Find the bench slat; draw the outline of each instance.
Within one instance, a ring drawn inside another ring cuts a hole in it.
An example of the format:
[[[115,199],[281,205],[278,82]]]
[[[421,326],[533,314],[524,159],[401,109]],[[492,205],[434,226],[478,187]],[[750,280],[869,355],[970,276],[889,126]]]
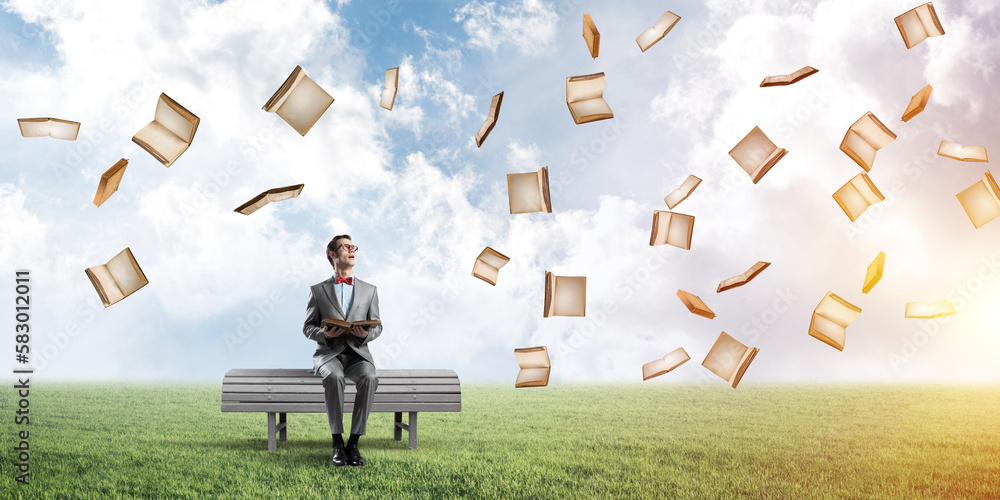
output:
[[[325,388],[321,385],[249,385],[231,384],[224,387],[225,392],[256,393],[270,394],[279,393],[291,394],[312,393],[323,393]],[[431,393],[461,393],[460,385],[379,385],[375,393],[408,393],[412,394]],[[345,387],[345,392],[356,392],[356,386],[348,383]]]
[[[274,404],[262,403],[231,403],[223,402],[221,412],[261,412],[284,413],[326,413],[325,403],[278,403]],[[371,412],[461,412],[461,403],[414,403],[373,403]],[[353,403],[344,403],[344,413],[350,413],[353,409]]]
[[[292,377],[314,377],[312,368],[306,369],[231,369],[225,375],[226,377],[235,376]],[[379,377],[457,377],[457,373],[452,370],[432,369],[418,369],[410,370],[388,369],[376,369],[376,375]]]
[[[236,393],[223,393],[222,402],[275,402],[317,402],[322,403],[326,400],[322,393],[312,394],[258,394]],[[401,403],[405,402],[420,403],[426,402],[437,403],[461,403],[461,394],[404,394],[376,393],[373,403],[385,402],[390,403]],[[349,393],[345,392],[345,402],[354,403],[355,393]]]
[[[223,381],[223,386],[230,384],[287,384],[322,385],[322,379],[318,376],[311,376],[309,377],[225,377]],[[390,377],[378,377],[379,385],[403,385],[416,384],[420,385],[441,384],[459,384],[458,377],[436,378],[430,378],[410,377],[406,378]],[[345,377],[345,384],[354,384],[354,382]]]

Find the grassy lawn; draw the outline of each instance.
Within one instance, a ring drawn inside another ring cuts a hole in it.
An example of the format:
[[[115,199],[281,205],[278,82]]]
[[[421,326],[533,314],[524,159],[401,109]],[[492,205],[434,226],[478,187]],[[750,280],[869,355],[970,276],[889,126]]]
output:
[[[0,498],[612,498],[1000,498],[1000,386],[798,386],[741,384],[739,388],[663,385],[557,386],[516,390],[507,386],[464,384],[462,413],[421,413],[417,451],[392,439],[392,414],[373,413],[361,449],[369,465],[362,468],[330,467],[330,439],[325,414],[289,414],[288,441],[267,453],[265,413],[221,413],[219,384],[76,384],[33,382],[31,393],[31,486],[13,482],[13,384],[3,384],[0,432],[3,459]]]

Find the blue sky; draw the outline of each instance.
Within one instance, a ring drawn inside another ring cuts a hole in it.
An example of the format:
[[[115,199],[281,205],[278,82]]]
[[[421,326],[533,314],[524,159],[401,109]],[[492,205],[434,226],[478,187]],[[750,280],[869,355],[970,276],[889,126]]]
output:
[[[962,163],[934,155],[941,139],[991,148],[995,139],[996,3],[935,3],[947,33],[906,50],[892,20],[915,3],[779,2],[762,7],[719,1],[665,7],[660,2],[521,2],[293,2],[279,9],[267,2],[139,2],[86,9],[54,3],[6,2],[0,20],[6,132],[0,135],[0,262],[5,270],[33,270],[33,348],[46,378],[215,380],[236,367],[310,367],[313,344],[300,334],[308,286],[330,276],[322,248],[332,235],[349,231],[361,248],[356,275],[378,285],[386,331],[372,347],[380,368],[454,368],[464,380],[512,381],[517,371],[512,349],[547,344],[553,361],[552,382],[640,380],[641,365],[683,346],[693,359],[672,373],[648,383],[722,383],[699,365],[721,330],[761,350],[744,381],[998,381],[1000,370],[987,354],[1000,348],[994,306],[1000,298],[1000,280],[993,279],[998,224],[974,229],[954,195],[980,179],[990,164]],[[870,110],[900,137],[880,152],[870,175],[888,199],[852,224],[829,195],[862,170],[836,148],[848,126]],[[160,92],[167,93],[202,119],[191,148],[167,169],[129,140],[150,119]],[[297,64],[337,100],[304,138],[261,107]],[[653,209],[690,173],[705,180],[675,211],[696,216],[692,250],[647,246]],[[128,245],[151,284],[105,310],[82,270],[110,259]],[[842,353],[806,335],[812,310],[828,290],[863,308]],[[603,71],[613,119],[576,126],[565,105],[565,77]],[[546,272],[588,276],[587,318],[542,318],[542,283]],[[508,214],[505,174],[537,170],[548,165],[552,182],[553,214]],[[726,153],[755,125],[790,153],[755,186]],[[47,115],[83,122],[78,141],[20,137],[15,119]],[[262,190],[305,182],[303,195],[244,217],[231,210]],[[513,258],[493,288],[469,275],[475,257],[487,244]],[[90,203],[101,173],[123,156],[131,160],[119,191],[100,209]],[[943,321],[902,318],[906,302],[953,299],[960,314]],[[668,8],[683,18],[665,38],[643,54],[633,40]],[[773,265],[749,285],[716,295],[717,282],[742,272],[759,259]],[[763,76],[791,72],[807,63],[821,72],[790,87],[760,89]],[[499,122],[480,149],[472,141],[496,92],[505,91]],[[377,107],[384,70],[401,66],[399,94],[392,112]],[[905,124],[899,118],[910,96],[929,82],[936,88],[925,112]],[[880,250],[887,253],[885,278],[868,296],[859,293],[866,267]],[[719,315],[713,321],[689,314],[674,294],[679,287],[700,296]],[[602,34],[601,55],[592,60],[580,33],[583,13],[590,13]]]

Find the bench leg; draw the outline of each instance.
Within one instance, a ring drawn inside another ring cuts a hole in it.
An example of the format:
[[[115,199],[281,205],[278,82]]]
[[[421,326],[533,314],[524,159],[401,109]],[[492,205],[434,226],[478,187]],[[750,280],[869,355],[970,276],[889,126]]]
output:
[[[409,412],[408,435],[409,433],[409,449],[416,449],[417,445],[417,412]]]
[[[394,440],[399,441],[401,440],[401,434],[402,430],[399,424],[402,422],[402,412],[394,412]]]
[[[279,423],[278,427],[279,431],[279,441],[286,442],[287,438],[287,430],[286,413],[279,413]]]
[[[275,418],[276,414],[272,412],[268,412],[268,451],[272,452],[276,451],[276,425]]]

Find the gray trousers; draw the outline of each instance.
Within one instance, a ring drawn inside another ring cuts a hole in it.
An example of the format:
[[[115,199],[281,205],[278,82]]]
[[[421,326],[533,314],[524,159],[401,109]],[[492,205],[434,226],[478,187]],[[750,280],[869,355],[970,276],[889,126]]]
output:
[[[319,367],[317,373],[322,377],[322,381],[325,391],[325,400],[331,434],[343,434],[343,406],[345,399],[345,376],[355,382],[357,391],[354,398],[351,427],[351,434],[364,435],[378,383],[374,365],[349,348],[342,353]]]

